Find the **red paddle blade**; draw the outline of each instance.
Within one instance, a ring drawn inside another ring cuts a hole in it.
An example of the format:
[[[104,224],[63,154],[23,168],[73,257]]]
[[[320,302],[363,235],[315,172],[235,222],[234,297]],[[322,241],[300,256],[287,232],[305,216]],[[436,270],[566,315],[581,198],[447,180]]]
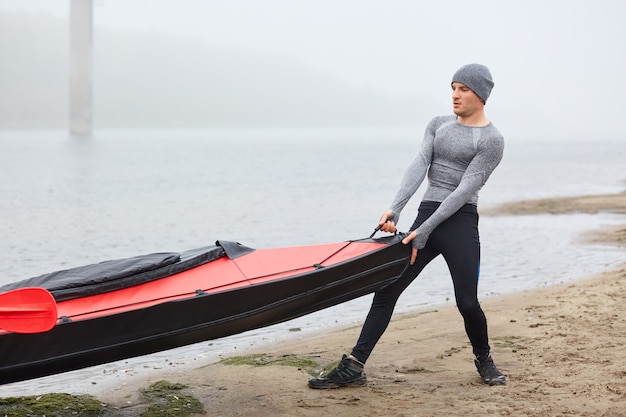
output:
[[[0,294],[0,328],[10,332],[27,334],[45,332],[51,330],[55,325],[57,321],[57,311],[55,299],[48,291],[43,288],[21,288]]]

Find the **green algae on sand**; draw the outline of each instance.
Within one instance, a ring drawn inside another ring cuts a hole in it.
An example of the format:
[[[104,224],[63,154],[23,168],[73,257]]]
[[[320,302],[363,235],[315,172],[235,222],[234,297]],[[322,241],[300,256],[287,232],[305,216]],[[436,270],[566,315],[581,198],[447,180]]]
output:
[[[45,416],[70,417],[95,417],[104,415],[107,411],[107,405],[99,401],[92,396],[84,395],[77,396],[63,393],[51,393],[47,394],[29,396],[0,398],[0,415],[11,417]]]

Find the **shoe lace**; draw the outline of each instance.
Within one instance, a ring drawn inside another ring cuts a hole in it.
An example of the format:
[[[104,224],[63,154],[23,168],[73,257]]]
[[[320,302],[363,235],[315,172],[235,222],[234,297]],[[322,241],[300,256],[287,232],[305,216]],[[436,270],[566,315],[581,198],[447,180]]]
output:
[[[361,371],[350,366],[351,360],[344,357],[340,362],[335,368],[330,371],[327,377],[331,379],[336,378],[349,378],[361,373]]]

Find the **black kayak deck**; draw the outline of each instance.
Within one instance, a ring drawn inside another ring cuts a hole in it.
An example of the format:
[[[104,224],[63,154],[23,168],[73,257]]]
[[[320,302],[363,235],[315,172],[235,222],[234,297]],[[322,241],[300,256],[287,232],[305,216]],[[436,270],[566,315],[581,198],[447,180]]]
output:
[[[153,281],[174,275],[226,256],[233,259],[254,250],[236,242],[224,241],[217,241],[215,245],[204,247],[183,252],[168,252],[147,254],[128,258],[104,261],[99,263],[53,272],[4,285],[0,287],[0,293],[20,288],[33,287],[39,287],[47,289],[54,297],[57,302],[109,292]]]

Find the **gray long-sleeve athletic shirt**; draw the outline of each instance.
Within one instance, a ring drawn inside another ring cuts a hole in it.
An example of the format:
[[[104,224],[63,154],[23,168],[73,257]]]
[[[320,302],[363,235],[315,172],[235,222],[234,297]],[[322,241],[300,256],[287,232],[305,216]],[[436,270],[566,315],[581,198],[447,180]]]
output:
[[[402,180],[400,188],[391,206],[392,218],[397,224],[401,211],[420,186],[428,172],[429,183],[422,200],[441,202],[434,214],[416,229],[417,235],[413,242],[413,248],[422,249],[425,245],[431,232],[440,224],[467,203],[477,205],[479,191],[502,159],[504,147],[503,137],[494,125],[490,123],[483,127],[473,127],[460,124],[454,115],[434,117],[428,125],[419,153],[409,166]]]

